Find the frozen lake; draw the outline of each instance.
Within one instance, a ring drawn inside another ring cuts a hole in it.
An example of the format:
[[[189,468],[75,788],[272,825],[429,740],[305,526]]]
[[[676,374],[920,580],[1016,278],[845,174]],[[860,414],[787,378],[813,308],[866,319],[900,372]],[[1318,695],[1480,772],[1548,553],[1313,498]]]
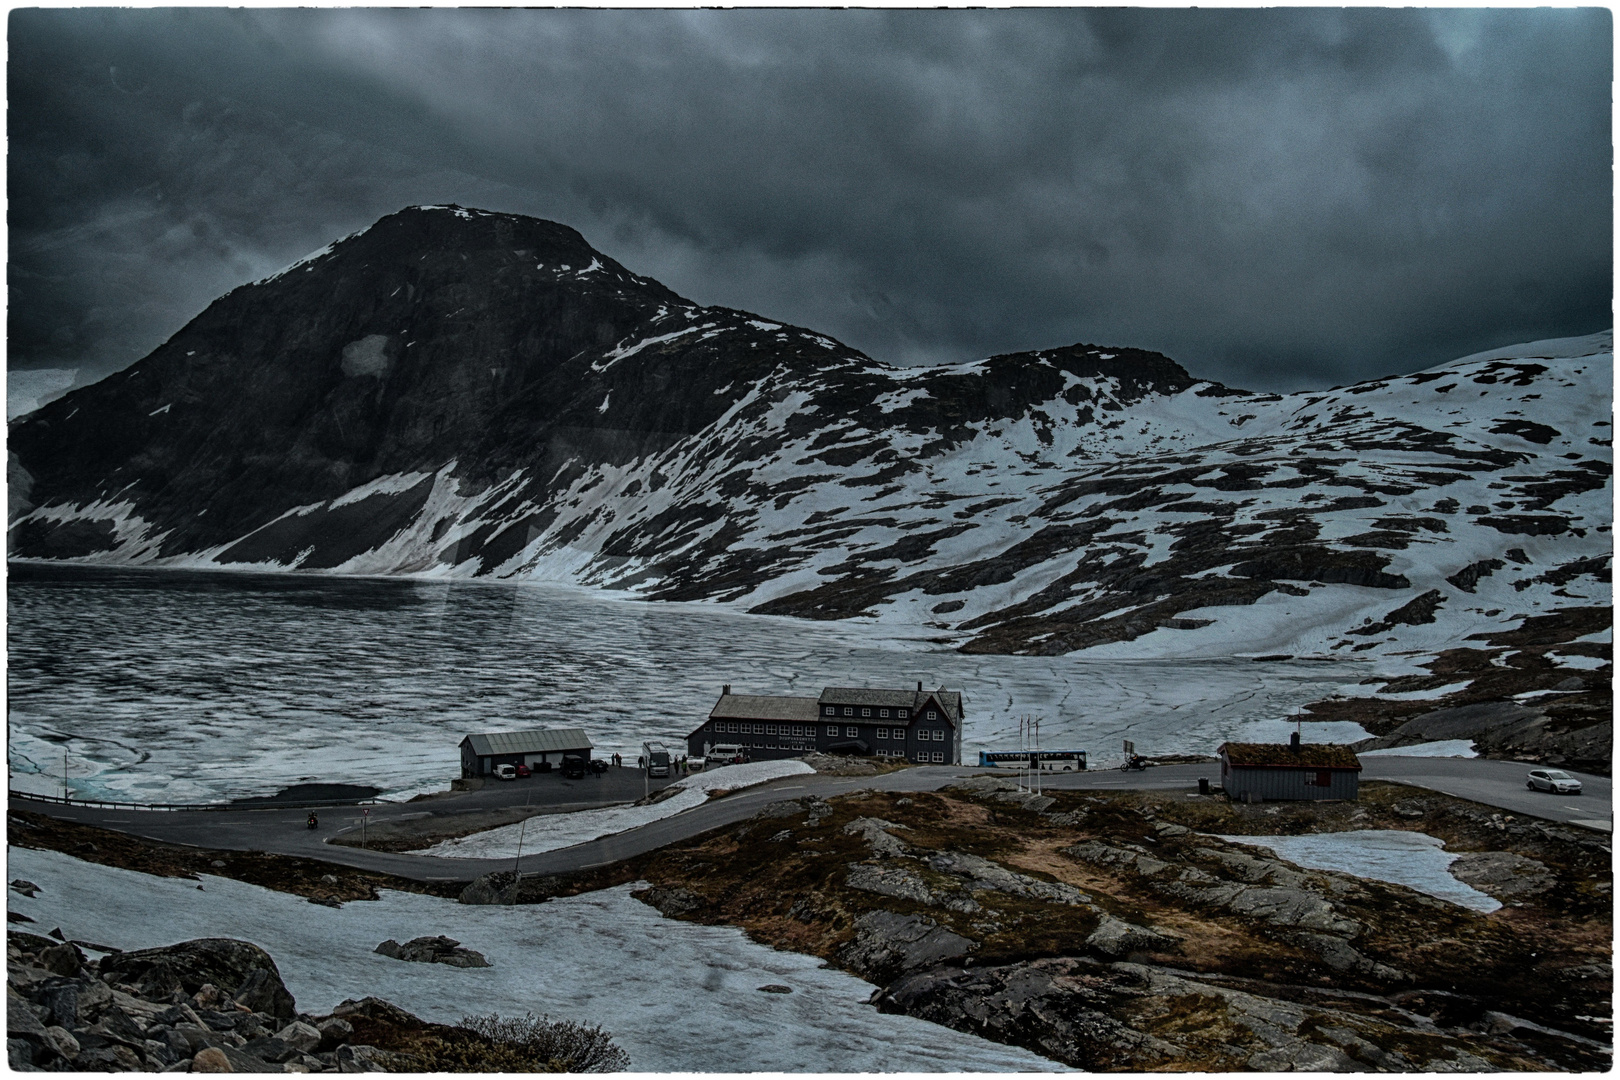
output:
[[[459,770],[457,743],[469,732],[555,725],[583,726],[603,754],[618,751],[634,759],[642,739],[678,744],[705,718],[726,682],[739,692],[815,695],[826,685],[946,686],[965,695],[964,761],[975,761],[979,750],[1016,747],[1018,717],[1041,716],[1043,746],[1087,750],[1094,766],[1116,763],[1127,737],[1145,754],[1210,753],[1223,740],[1282,740],[1296,706],[1336,693],[1365,694],[1369,665],[1357,661],[1129,660],[965,655],[876,626],[751,616],[704,604],[650,604],[557,586],[10,565],[8,586],[9,762],[12,788],[59,794],[65,749],[69,788],[81,797],[179,801],[268,794],[300,781],[372,783],[396,797],[444,787]],[[1304,724],[1306,740],[1350,741],[1365,735],[1356,724]]]

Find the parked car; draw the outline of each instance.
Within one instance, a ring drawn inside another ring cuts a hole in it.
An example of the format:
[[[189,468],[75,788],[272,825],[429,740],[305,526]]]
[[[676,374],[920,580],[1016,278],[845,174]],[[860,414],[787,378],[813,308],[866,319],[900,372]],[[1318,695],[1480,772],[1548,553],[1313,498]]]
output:
[[[579,779],[585,776],[587,767],[585,759],[571,756],[564,758],[561,771],[565,779]]]
[[[607,759],[591,759],[589,763],[589,768],[591,772],[599,774],[606,773],[609,767]]]
[[[500,764],[495,766],[494,771],[495,778],[502,780],[515,780],[518,774],[516,768],[510,764]]]
[[[1582,784],[1578,779],[1565,771],[1553,769],[1541,769],[1528,772],[1527,787],[1533,790],[1542,790],[1559,794],[1582,794]]]
[[[705,768],[706,758],[699,756],[697,757],[689,757],[686,764],[689,772],[694,772],[701,771]]]
[[[529,766],[525,764],[520,764],[516,766],[516,775],[520,778],[528,778],[531,774],[531,770]]]

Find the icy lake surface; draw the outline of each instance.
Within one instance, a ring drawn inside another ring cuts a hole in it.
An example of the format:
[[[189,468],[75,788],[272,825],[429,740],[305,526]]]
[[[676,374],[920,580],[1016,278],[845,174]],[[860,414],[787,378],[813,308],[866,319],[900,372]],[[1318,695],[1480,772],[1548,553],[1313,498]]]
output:
[[[741,693],[817,695],[824,686],[948,686],[965,694],[964,762],[976,762],[978,750],[1016,747],[1019,716],[1041,716],[1043,746],[1087,750],[1095,766],[1118,762],[1123,738],[1148,755],[1213,751],[1223,740],[1280,740],[1295,728],[1288,715],[1299,705],[1334,693],[1361,694],[1369,665],[1355,661],[1127,660],[967,655],[896,635],[889,627],[750,616],[706,605],[649,604],[558,586],[11,565],[7,587],[11,786],[24,790],[59,793],[65,748],[69,788],[82,797],[176,802],[263,794],[304,781],[370,783],[395,797],[441,788],[459,772],[458,743],[469,732],[560,725],[584,727],[602,754],[618,751],[634,759],[644,738],[678,746],[703,721],[725,682]],[[1355,723],[1305,723],[1307,740],[1348,742],[1366,736]]]
[[[1359,877],[1394,883],[1486,914],[1500,908],[1502,903],[1455,878],[1448,869],[1458,855],[1444,851],[1444,841],[1424,833],[1400,830],[1359,830],[1343,832],[1284,836],[1223,836],[1224,841],[1268,847],[1283,859],[1305,868],[1336,871]]]
[[[527,1012],[602,1025],[629,1054],[636,1072],[817,1072],[1062,1071],[1061,1065],[1019,1048],[1004,1046],[903,1015],[885,1014],[866,1004],[872,985],[802,954],[777,951],[750,941],[740,929],[672,921],[629,896],[629,886],[518,907],[458,905],[454,900],[383,890],[379,901],[349,903],[336,910],[230,879],[204,877],[201,882],[157,877],[91,864],[54,852],[10,848],[8,872],[41,886],[36,899],[10,893],[9,907],[37,921],[26,929],[44,933],[60,925],[66,936],[122,949],[160,946],[195,937],[222,936],[249,940],[269,951],[301,1011],[324,1014],[345,999],[377,995],[432,1021],[454,1023],[469,1012],[520,1016]],[[374,954],[377,943],[443,933],[484,954],[493,966],[474,970],[399,961]],[[759,986],[788,985],[791,994],[762,994]]]

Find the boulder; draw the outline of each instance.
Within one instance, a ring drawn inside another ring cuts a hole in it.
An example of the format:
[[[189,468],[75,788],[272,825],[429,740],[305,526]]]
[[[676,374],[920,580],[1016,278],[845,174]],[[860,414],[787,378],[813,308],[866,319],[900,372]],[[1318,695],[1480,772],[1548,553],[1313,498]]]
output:
[[[262,1011],[288,1021],[297,1015],[293,996],[286,990],[273,959],[262,949],[246,941],[209,937],[168,946],[120,953],[103,957],[98,968],[104,981],[137,985],[158,965],[165,965],[169,971],[153,973],[153,979],[165,984],[171,973],[185,993],[197,995],[200,1003],[207,1007],[217,995],[222,1005],[235,1000],[253,1011]],[[219,993],[206,995],[211,1001],[202,1001],[204,987],[212,987]]]
[[[683,887],[653,886],[633,894],[635,898],[653,907],[666,917],[679,918],[703,908],[706,903],[703,897]]]
[[[289,1019],[297,1015],[295,1000],[282,982],[278,973],[271,969],[260,968],[252,971],[238,988],[233,998],[235,1003],[256,1013],[266,1013],[279,1019]]]
[[[346,1020],[335,1017],[330,1017],[315,1025],[320,1037],[319,1050],[324,1051],[330,1050],[337,1045],[346,1042],[352,1035],[354,1030],[353,1025]]]
[[[518,881],[514,873],[507,871],[499,871],[481,876],[468,885],[458,897],[460,903],[471,905],[493,905],[512,904],[516,902]]]
[[[207,1047],[194,1054],[191,1063],[191,1071],[205,1073],[226,1073],[234,1071],[222,1049],[215,1047]]]
[[[61,976],[74,976],[85,966],[85,958],[82,952],[72,943],[61,943],[42,950],[38,955],[38,965]]]
[[[476,951],[459,947],[459,941],[441,936],[415,938],[403,945],[392,939],[383,942],[373,951],[391,958],[410,962],[441,963],[461,967],[487,967],[491,966],[485,957]]]
[[[276,1038],[292,1046],[302,1053],[312,1053],[322,1041],[323,1033],[315,1027],[302,1021],[294,1021],[275,1033]],[[348,1030],[352,1033],[352,1025]]]

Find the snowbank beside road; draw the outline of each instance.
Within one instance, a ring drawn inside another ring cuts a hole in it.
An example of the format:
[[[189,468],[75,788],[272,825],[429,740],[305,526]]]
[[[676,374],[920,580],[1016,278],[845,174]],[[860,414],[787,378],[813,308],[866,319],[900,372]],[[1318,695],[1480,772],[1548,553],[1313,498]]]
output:
[[[36,898],[10,892],[8,908],[37,920],[24,928],[42,933],[60,925],[65,935],[128,950],[211,936],[246,939],[268,950],[301,1010],[323,1014],[345,999],[377,995],[431,1021],[454,1024],[467,1013],[521,1016],[528,1011],[605,1027],[641,1072],[1052,1072],[1063,1067],[1031,1053],[865,1004],[874,987],[813,957],[754,944],[741,929],[673,921],[631,897],[632,885],[524,906],[468,906],[437,897],[382,889],[379,900],[351,902],[336,910],[224,877],[163,878],[87,863],[62,854],[12,847],[7,870],[40,886]],[[379,941],[443,933],[486,955],[493,967],[474,969],[393,960],[373,952]],[[788,985],[791,994],[761,993],[768,984]]]
[[[522,822],[435,844],[418,854],[455,858],[516,858],[521,840],[522,853],[537,853],[559,849],[636,828],[703,804],[714,790],[733,790],[814,771],[803,761],[789,760],[748,763],[698,773],[668,786],[677,793],[649,805],[632,805],[531,817]]]
[[[1430,757],[1452,757],[1473,758],[1478,756],[1471,739],[1453,739],[1427,742],[1358,752],[1358,757],[1377,756]]]

